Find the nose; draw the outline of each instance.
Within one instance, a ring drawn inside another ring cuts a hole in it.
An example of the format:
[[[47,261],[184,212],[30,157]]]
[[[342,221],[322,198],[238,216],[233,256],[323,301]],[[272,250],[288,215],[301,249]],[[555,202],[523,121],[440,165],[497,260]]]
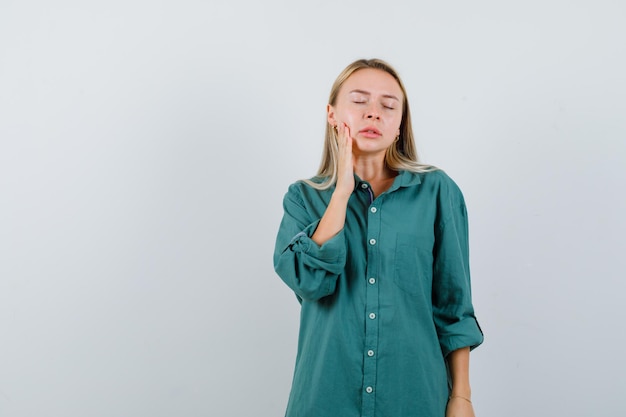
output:
[[[368,119],[376,119],[376,120],[380,118],[380,114],[379,113],[376,109],[375,105],[371,104],[367,107],[365,114],[365,117]]]

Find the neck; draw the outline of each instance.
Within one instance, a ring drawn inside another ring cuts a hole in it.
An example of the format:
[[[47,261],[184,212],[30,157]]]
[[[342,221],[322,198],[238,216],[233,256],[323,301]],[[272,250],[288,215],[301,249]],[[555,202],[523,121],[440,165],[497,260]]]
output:
[[[363,180],[370,182],[385,180],[393,177],[397,174],[385,165],[384,160],[384,154],[381,156],[374,155],[368,156],[362,155],[364,156],[353,155],[353,161],[354,171],[357,176]]]

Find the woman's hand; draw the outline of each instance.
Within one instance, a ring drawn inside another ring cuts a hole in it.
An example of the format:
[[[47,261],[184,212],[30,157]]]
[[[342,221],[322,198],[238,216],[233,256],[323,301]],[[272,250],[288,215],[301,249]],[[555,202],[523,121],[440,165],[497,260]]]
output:
[[[446,413],[446,417],[475,417],[473,407],[471,402],[464,398],[452,396],[448,401]]]
[[[338,146],[338,165],[337,180],[335,192],[337,192],[344,196],[348,196],[352,194],[355,186],[352,147],[352,138],[350,132],[350,128],[345,123],[341,122],[337,124]]]
[[[338,167],[336,187],[332,195],[327,208],[314,233],[311,238],[317,245],[321,246],[340,231],[344,227],[348,201],[353,191],[355,186],[352,149],[352,140],[348,126],[343,123],[339,123],[337,128],[338,134]]]

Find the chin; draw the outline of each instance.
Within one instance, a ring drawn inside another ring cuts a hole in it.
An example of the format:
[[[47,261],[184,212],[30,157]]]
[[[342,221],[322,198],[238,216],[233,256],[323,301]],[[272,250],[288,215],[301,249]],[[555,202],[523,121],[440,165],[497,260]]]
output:
[[[375,140],[369,140],[370,142],[357,139],[354,143],[354,147],[361,152],[366,153],[375,153],[384,152],[392,145],[387,146],[383,146],[378,140],[374,141]]]

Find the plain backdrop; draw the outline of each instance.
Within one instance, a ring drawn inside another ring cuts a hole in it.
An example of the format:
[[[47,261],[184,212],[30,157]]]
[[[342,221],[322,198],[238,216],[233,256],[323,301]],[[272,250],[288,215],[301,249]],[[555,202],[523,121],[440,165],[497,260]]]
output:
[[[134,1],[0,0],[0,417],[271,417],[284,415],[295,359],[299,314],[297,299],[274,273],[271,259],[285,191],[292,181],[315,174],[321,154],[327,96],[334,78],[349,62],[362,57],[383,57],[398,69],[407,87],[421,159],[445,169],[463,189],[469,209],[474,304],[487,340],[472,355],[473,400],[478,417],[626,416],[626,372],[624,319],[626,208],[626,3],[620,0],[434,1]]]

